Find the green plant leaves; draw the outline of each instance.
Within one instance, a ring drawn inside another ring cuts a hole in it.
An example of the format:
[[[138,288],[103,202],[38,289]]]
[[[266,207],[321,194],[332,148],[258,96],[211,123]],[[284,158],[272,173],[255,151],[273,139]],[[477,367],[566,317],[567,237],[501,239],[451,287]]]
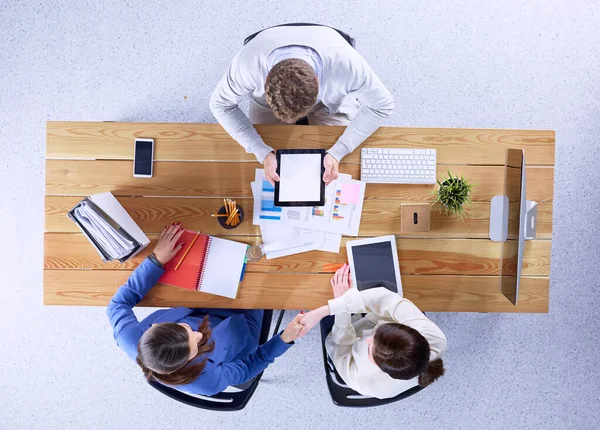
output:
[[[446,215],[459,215],[462,221],[464,222],[466,218],[465,205],[471,205],[470,194],[473,187],[461,174],[461,177],[453,176],[449,169],[448,171],[448,177],[442,181],[437,181],[439,187],[436,196],[434,203],[441,203],[440,212],[443,206]]]

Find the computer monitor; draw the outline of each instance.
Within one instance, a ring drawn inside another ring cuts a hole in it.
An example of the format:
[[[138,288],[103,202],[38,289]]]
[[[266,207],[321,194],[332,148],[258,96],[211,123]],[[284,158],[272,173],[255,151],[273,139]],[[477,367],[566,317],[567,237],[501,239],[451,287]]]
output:
[[[526,209],[526,185],[524,159],[524,150],[508,149],[506,157],[505,172],[505,186],[504,193],[508,201],[508,213],[507,240],[502,243],[501,252],[500,282],[502,294],[515,305],[517,305],[523,259],[525,236],[524,232]]]
[[[525,240],[535,238],[535,225],[537,210],[537,204],[526,200],[526,179],[524,150],[518,149],[508,149],[506,153],[504,191],[504,196],[495,196],[492,200],[490,218],[490,239],[502,242],[500,260],[500,291],[512,304],[517,305],[523,262]]]

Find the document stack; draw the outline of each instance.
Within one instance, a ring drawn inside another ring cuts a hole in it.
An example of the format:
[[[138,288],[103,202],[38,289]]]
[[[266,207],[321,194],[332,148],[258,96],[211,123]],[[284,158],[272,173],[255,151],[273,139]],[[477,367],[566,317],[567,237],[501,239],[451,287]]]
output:
[[[117,260],[122,263],[135,255],[147,246],[150,241],[112,194],[108,192],[85,198],[66,215],[74,221],[99,254],[104,262]]]
[[[342,174],[334,181],[325,187],[325,205],[310,207],[280,207],[274,205],[274,187],[265,179],[264,169],[256,169],[255,176],[255,181],[251,183],[254,200],[253,215],[253,224],[260,226],[267,259],[271,259],[314,250],[339,253],[342,234],[357,236],[359,230],[365,191],[365,183],[352,179],[350,175]]]

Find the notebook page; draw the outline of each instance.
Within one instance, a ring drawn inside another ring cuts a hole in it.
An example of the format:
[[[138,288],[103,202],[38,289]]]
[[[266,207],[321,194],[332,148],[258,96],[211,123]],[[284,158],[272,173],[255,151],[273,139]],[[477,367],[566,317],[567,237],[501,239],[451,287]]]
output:
[[[199,288],[202,292],[214,294],[230,298],[236,298],[241,275],[245,259],[247,244],[232,241],[211,236],[210,245]]]

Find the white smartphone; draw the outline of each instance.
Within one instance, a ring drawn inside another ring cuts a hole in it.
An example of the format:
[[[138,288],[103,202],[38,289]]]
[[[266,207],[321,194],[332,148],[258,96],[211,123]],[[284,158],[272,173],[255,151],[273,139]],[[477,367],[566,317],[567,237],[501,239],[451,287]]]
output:
[[[136,138],[134,145],[134,160],[133,177],[150,178],[153,176],[153,158],[154,140],[150,138]]]

